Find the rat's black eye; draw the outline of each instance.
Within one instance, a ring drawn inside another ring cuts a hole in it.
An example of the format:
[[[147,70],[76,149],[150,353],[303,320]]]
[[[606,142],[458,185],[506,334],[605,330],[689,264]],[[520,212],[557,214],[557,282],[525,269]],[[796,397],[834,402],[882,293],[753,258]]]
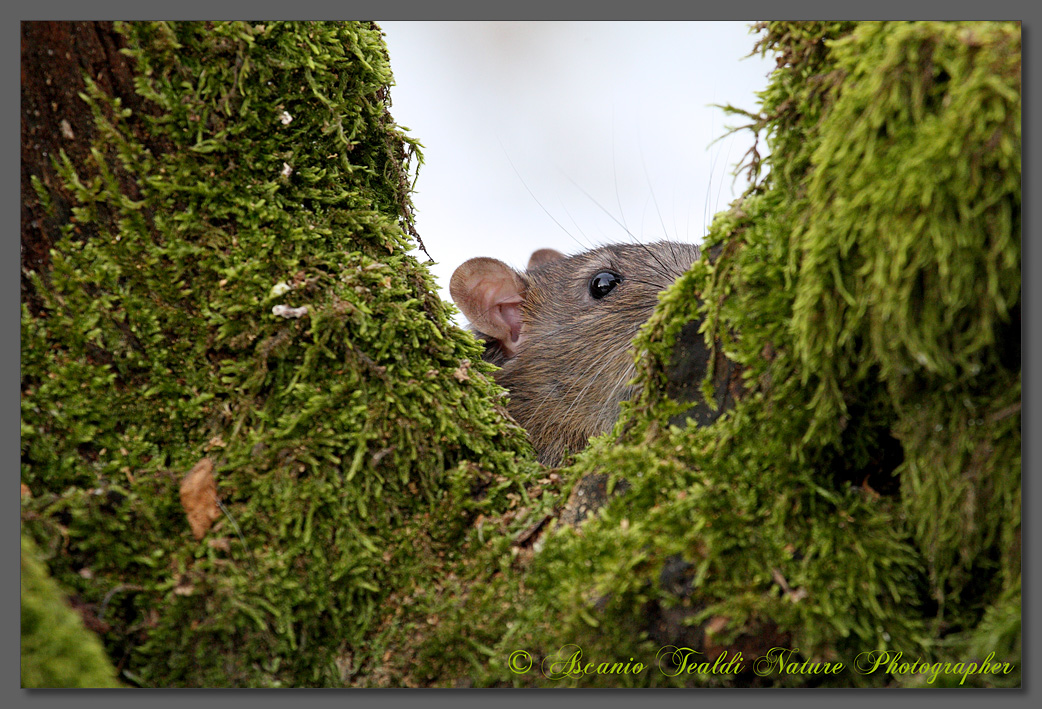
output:
[[[598,273],[592,277],[589,283],[589,291],[591,296],[595,299],[600,299],[606,296],[619,284],[624,280],[621,275],[608,271],[604,271]]]

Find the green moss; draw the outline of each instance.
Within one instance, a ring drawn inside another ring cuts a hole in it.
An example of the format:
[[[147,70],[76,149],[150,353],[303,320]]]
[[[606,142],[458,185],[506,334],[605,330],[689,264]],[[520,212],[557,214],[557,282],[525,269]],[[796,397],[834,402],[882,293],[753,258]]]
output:
[[[770,156],[749,166],[760,178],[730,210],[717,217],[705,241],[706,257],[670,289],[637,341],[640,395],[626,408],[613,434],[596,440],[567,473],[569,479],[601,471],[628,482],[628,489],[578,530],[559,528],[540,542],[540,550],[501,578],[480,579],[499,588],[468,604],[472,615],[510,618],[478,682],[578,686],[747,684],[833,686],[915,684],[917,677],[852,669],[859,653],[887,650],[933,662],[981,661],[992,651],[1016,668],[1012,675],[977,677],[974,685],[1009,686],[1020,682],[1020,360],[1020,29],[1013,23],[767,23],[759,47],[781,57],[752,125],[770,141]],[[707,342],[740,365],[745,392],[737,406],[708,429],[669,425],[683,406],[664,396],[675,341],[683,325],[700,316]],[[658,649],[676,641],[700,650],[797,648],[800,660],[843,662],[847,668],[836,676],[667,676],[655,666]],[[633,657],[653,666],[639,675],[545,678],[537,664],[569,643],[582,648],[584,659],[620,661]],[[523,676],[510,673],[505,660],[515,649],[532,651],[537,666]],[[460,637],[443,628],[433,638]]]
[[[89,82],[86,94],[100,131],[91,164],[63,163],[63,174],[78,201],[48,273],[32,277],[44,307],[39,317],[23,310],[22,480],[34,493],[22,512],[26,529],[52,552],[52,571],[111,627],[104,637],[109,652],[126,660],[126,677],[145,686],[307,686],[344,682],[346,657],[361,648],[391,592],[408,579],[431,576],[428,556],[413,554],[404,532],[438,509],[451,518],[428,554],[455,547],[471,500],[452,484],[473,460],[514,487],[535,469],[522,433],[493,403],[497,394],[473,337],[453,326],[426,267],[409,254],[411,161],[419,155],[388,115],[387,87],[393,81],[379,28],[362,23],[128,23],[121,25],[150,114],[133,116]],[[204,454],[212,457],[223,516],[200,542],[192,539],[178,496],[179,480]],[[309,309],[301,319],[272,314],[278,304]]]
[[[670,289],[637,340],[639,393],[612,434],[599,438],[564,471],[538,469],[520,432],[504,415],[474,338],[452,326],[425,267],[408,255],[410,159],[418,154],[386,114],[387,58],[376,28],[357,24],[140,23],[123,26],[152,115],[128,115],[92,86],[87,95],[102,130],[92,165],[64,165],[79,200],[50,272],[34,279],[45,311],[23,314],[22,478],[34,495],[23,504],[23,528],[47,550],[51,573],[110,629],[103,636],[109,655],[125,658],[125,676],[141,685],[356,686],[918,685],[923,676],[852,671],[857,654],[888,649],[929,662],[980,661],[992,652],[1016,672],[972,680],[983,686],[1020,683],[1020,27],[1013,23],[767,23],[758,47],[782,58],[751,120],[772,151],[748,166],[755,179],[746,195],[717,217],[706,239],[706,257]],[[664,395],[674,344],[685,323],[701,317],[707,343],[739,365],[744,391],[737,405],[709,428],[669,424],[685,406]],[[669,643],[744,651],[747,664],[773,645],[797,649],[800,660],[845,663],[840,675],[668,675],[656,666],[658,649]],[[205,454],[214,459],[223,516],[200,542],[191,538],[178,497],[179,478]],[[556,520],[579,478],[610,473],[618,495],[577,529]],[[638,674],[547,678],[537,668],[571,642],[595,662],[644,662]],[[271,314],[276,305],[308,306],[299,320]],[[515,673],[509,658],[530,651],[534,667]]]
[[[21,541],[21,687],[26,688],[62,688],[77,687],[110,688],[120,686],[116,679],[116,673],[96,636],[85,628],[81,619],[65,602],[64,596],[39,559],[37,550],[32,541],[23,535]]]

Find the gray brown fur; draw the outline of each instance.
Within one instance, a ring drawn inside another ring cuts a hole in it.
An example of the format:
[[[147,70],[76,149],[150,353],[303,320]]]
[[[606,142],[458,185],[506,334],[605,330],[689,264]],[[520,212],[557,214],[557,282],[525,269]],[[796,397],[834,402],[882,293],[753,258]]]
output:
[[[509,412],[527,431],[542,464],[559,466],[565,454],[583,449],[590,437],[610,430],[618,415],[620,402],[631,398],[635,388],[627,384],[635,374],[631,341],[651,313],[660,294],[701,255],[696,245],[669,242],[648,244],[609,245],[570,257],[547,259],[544,251],[524,273],[517,273],[523,286],[520,314],[522,335],[511,357],[494,337],[486,336],[486,359],[503,367],[495,376],[498,383],[510,391]],[[620,274],[624,280],[600,300],[589,294],[590,279],[602,270]],[[454,273],[452,295],[472,323],[482,315],[468,313],[460,295],[463,287]]]

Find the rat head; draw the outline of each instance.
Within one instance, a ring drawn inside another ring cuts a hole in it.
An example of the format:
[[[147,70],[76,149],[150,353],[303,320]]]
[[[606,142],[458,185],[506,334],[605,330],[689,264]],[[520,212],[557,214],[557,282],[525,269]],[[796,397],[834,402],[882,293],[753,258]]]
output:
[[[609,430],[618,416],[620,402],[631,397],[634,388],[627,385],[635,374],[631,341],[651,313],[660,294],[700,256],[698,246],[672,242],[604,246],[569,258],[549,248],[534,252],[525,272],[518,272],[496,259],[480,257],[465,262],[454,273],[450,283],[451,296],[486,344],[486,359],[502,367],[495,380],[510,391],[509,412],[526,430],[543,464],[558,465],[567,451],[579,451],[590,437]]]

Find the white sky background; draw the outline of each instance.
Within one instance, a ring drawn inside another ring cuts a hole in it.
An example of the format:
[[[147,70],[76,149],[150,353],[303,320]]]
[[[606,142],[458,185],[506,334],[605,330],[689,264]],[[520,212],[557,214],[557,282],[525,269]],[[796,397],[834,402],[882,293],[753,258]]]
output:
[[[385,32],[395,83],[390,92],[394,120],[423,144],[424,161],[413,196],[417,229],[435,264],[432,268],[446,301],[449,278],[457,266],[473,256],[492,256],[522,270],[533,250],[551,246],[571,255],[600,244],[667,239],[699,243],[711,218],[745,188],[744,176],[732,185],[734,167],[754,141],[749,130],[710,144],[743,119],[711,106],[728,104],[754,111],[774,59],[748,56],[756,39],[745,22],[635,23],[583,22],[386,22],[378,23]]]

